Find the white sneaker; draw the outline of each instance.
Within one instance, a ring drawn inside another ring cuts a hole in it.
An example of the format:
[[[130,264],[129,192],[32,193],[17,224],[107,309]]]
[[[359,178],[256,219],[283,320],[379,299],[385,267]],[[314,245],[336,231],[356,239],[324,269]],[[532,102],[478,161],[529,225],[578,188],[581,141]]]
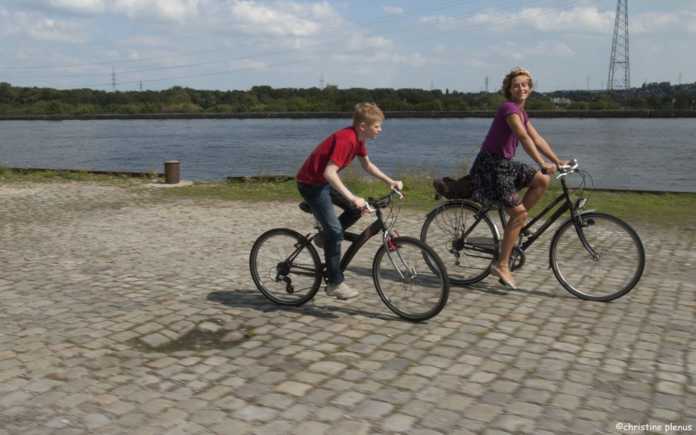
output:
[[[327,295],[343,300],[351,299],[359,296],[359,292],[345,284],[343,282],[337,285],[333,284],[327,284],[326,289]]]

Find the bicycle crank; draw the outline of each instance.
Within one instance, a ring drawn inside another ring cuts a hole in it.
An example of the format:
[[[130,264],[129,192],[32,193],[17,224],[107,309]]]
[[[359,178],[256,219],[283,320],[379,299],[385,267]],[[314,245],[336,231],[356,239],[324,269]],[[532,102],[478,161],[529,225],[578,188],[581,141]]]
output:
[[[510,260],[510,270],[513,271],[521,268],[525,265],[526,261],[526,257],[525,253],[519,246],[515,246],[511,255]]]

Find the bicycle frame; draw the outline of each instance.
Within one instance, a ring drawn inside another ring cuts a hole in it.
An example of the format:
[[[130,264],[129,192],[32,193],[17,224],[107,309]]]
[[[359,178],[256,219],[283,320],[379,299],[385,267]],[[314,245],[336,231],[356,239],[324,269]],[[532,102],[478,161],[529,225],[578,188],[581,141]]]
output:
[[[534,244],[536,240],[564,214],[569,210],[579,237],[584,247],[595,257],[596,253],[589,244],[584,236],[582,228],[578,223],[576,217],[581,214],[577,212],[581,206],[579,204],[574,204],[570,197],[570,193],[564,177],[560,178],[562,188],[562,192],[548,205],[521,229],[520,234],[520,243],[518,247],[521,251],[525,251]],[[481,209],[477,216],[475,221],[468,232],[461,237],[464,239],[472,231],[481,220],[482,216],[490,212],[492,208],[488,207]],[[552,213],[536,231],[531,232],[530,229],[546,216],[550,213]],[[498,212],[501,223],[504,227],[506,223],[505,215],[503,209],[499,207]],[[495,251],[489,252],[497,255],[497,246]],[[486,251],[484,247],[479,249]]]
[[[352,260],[361,248],[373,237],[379,233],[387,231],[383,218],[382,212],[380,208],[375,208],[376,219],[366,228],[359,234],[349,233],[345,232],[346,238],[348,240],[352,239],[350,244],[341,259],[340,267],[341,271],[345,271]],[[285,261],[291,264],[302,250],[306,246],[312,242],[316,234],[309,233],[305,237],[306,242],[296,248]],[[326,265],[322,262],[322,274],[326,274]]]

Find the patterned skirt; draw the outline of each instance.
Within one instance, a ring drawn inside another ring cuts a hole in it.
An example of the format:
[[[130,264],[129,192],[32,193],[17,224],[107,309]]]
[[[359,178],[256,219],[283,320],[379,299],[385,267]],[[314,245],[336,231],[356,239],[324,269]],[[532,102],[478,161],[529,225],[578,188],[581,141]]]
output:
[[[472,180],[473,193],[472,198],[483,205],[487,206],[511,208],[520,204],[522,200],[517,193],[519,190],[529,186],[538,170],[524,163],[505,159],[491,154],[485,151],[480,151],[471,168],[470,173]]]

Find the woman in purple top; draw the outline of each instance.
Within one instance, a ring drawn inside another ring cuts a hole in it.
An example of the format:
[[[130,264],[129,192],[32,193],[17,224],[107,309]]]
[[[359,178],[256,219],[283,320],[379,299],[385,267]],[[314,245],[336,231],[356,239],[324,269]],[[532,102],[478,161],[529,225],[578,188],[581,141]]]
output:
[[[544,194],[557,167],[565,163],[558,159],[548,142],[535,130],[524,109],[526,100],[532,92],[533,82],[531,75],[527,70],[517,67],[504,77],[502,89],[507,100],[498,109],[490,129],[472,166],[470,173],[472,178],[474,199],[483,204],[504,207],[510,218],[504,229],[504,233],[498,262],[491,269],[491,273],[499,278],[504,285],[515,289],[515,283],[509,268],[509,259],[520,232],[528,217],[528,212]],[[527,153],[538,165],[539,170],[521,162],[511,161],[520,142]],[[527,186],[527,190],[522,199],[518,196],[517,191]],[[551,162],[546,161],[544,157],[548,158]]]

